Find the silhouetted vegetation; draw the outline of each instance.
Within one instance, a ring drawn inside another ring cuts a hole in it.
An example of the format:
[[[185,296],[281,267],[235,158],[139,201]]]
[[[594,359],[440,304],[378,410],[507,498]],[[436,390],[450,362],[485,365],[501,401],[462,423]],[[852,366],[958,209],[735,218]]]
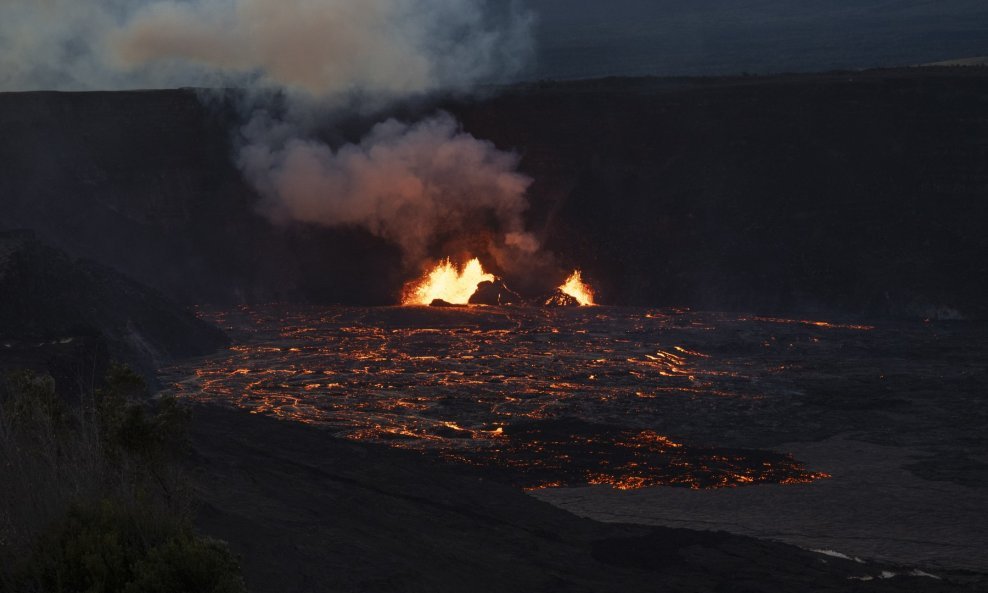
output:
[[[196,536],[192,527],[192,502],[176,462],[186,445],[187,412],[172,398],[150,399],[143,379],[125,367],[112,366],[102,387],[83,397],[82,405],[70,407],[58,396],[53,379],[26,371],[11,372],[0,384],[0,483],[4,484],[0,505],[0,589],[22,592],[70,593],[195,592],[223,593],[245,591],[237,562],[221,542]]]

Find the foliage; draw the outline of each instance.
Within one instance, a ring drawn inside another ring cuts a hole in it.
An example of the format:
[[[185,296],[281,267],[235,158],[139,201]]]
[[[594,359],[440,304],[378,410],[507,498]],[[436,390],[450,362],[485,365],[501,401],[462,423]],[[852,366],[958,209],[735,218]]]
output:
[[[68,426],[69,414],[66,406],[56,393],[54,380],[50,376],[44,375],[40,376],[30,371],[21,370],[9,373],[3,390],[6,394],[4,407],[7,412],[7,429],[18,429],[26,432],[51,431],[59,431]]]
[[[142,378],[124,366],[111,366],[102,387],[82,397],[80,406],[68,406],[59,396],[52,378],[18,370],[0,381],[0,499],[0,590],[63,593],[233,593],[245,591],[237,562],[222,543],[193,534],[191,504],[176,458],[187,446],[188,412],[173,398],[152,399]]]
[[[149,521],[147,510],[139,506],[134,508],[116,502],[104,501],[88,507],[72,507],[62,521],[52,526],[37,542],[19,580],[40,590],[52,593],[237,593],[245,591],[237,562],[223,544],[214,540],[195,537],[182,522],[166,518]]]
[[[134,581],[125,588],[125,593],[168,593],[179,592],[240,593],[246,591],[239,565],[222,541],[208,538],[180,536],[152,549],[144,560],[136,566]]]
[[[150,404],[145,403],[149,398],[144,380],[128,368],[114,364],[107,373],[106,386],[96,391],[95,396],[101,439],[111,457],[118,460],[121,455],[131,455],[143,462],[151,464],[162,463],[168,456],[185,447],[185,435],[188,413],[171,397],[162,398]]]

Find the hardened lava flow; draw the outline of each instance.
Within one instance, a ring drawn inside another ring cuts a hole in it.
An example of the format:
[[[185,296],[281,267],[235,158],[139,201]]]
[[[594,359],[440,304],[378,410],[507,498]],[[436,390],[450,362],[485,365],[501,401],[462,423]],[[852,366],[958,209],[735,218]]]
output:
[[[785,366],[765,357],[762,335],[750,340],[752,352],[712,352],[723,340],[715,332],[773,332],[790,328],[809,333],[802,342],[814,348],[829,331],[838,339],[869,330],[864,326],[615,308],[478,307],[447,309],[424,307],[356,308],[246,308],[202,314],[230,332],[237,342],[228,352],[165,371],[164,379],[183,398],[225,403],[290,420],[322,425],[337,436],[437,454],[448,461],[483,467],[526,489],[599,483],[628,490],[661,484],[710,489],[760,483],[798,484],[827,477],[783,453],[723,440],[730,433],[764,430],[756,413],[775,404],[785,391]],[[698,432],[696,418],[712,427]]]

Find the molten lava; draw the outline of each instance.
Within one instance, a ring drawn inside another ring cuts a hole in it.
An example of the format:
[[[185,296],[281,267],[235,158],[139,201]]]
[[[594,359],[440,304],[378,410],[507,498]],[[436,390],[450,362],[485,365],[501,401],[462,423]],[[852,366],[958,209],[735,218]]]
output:
[[[406,285],[403,296],[402,305],[429,305],[436,300],[441,300],[451,304],[462,305],[468,304],[470,298],[476,291],[479,284],[486,281],[495,282],[495,276],[484,271],[479,259],[475,258],[471,260],[460,270],[447,258],[439,263],[427,274],[423,278]]]
[[[792,385],[806,378],[815,361],[841,360],[843,343],[861,330],[799,323],[783,325],[730,315],[601,307],[589,315],[573,315],[567,310],[528,307],[409,311],[402,313],[384,309],[267,306],[203,312],[208,320],[240,337],[231,349],[163,371],[162,381],[183,399],[226,404],[295,421],[321,425],[338,437],[436,454],[443,460],[486,468],[526,489],[601,484],[624,490],[664,485],[720,489],[762,483],[801,484],[827,478],[788,455],[771,451],[691,443],[729,423],[737,426],[738,438],[758,438],[771,418],[755,419],[746,412],[756,406],[775,414],[800,414]],[[701,409],[706,422],[676,435],[643,427],[687,426]],[[794,364],[792,345],[817,358]],[[828,361],[813,381],[830,381]],[[872,372],[865,361],[854,371],[862,377]],[[733,345],[737,335],[745,335],[743,345]],[[918,326],[910,336],[927,335]]]
[[[578,301],[581,306],[594,306],[594,297],[592,289],[588,285],[583,282],[580,270],[575,270],[562,286],[558,287],[561,292],[572,297]]]

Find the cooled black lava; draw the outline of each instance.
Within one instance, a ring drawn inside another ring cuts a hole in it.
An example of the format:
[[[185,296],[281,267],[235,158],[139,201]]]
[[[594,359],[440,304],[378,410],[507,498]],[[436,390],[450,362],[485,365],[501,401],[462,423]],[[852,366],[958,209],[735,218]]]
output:
[[[340,436],[436,453],[449,460],[488,467],[525,488],[606,483],[622,489],[671,484],[703,489],[759,483],[803,483],[826,477],[771,446],[816,432],[823,416],[840,423],[841,412],[814,406],[815,388],[835,365],[841,365],[841,381],[879,374],[873,363],[846,357],[849,350],[866,348],[879,332],[888,343],[890,329],[822,321],[618,308],[549,309],[476,307],[451,310],[420,308],[304,308],[262,307],[202,313],[232,333],[237,344],[228,352],[164,371],[164,377],[183,398],[223,402],[293,420],[320,424]],[[919,323],[911,331],[928,331]]]

